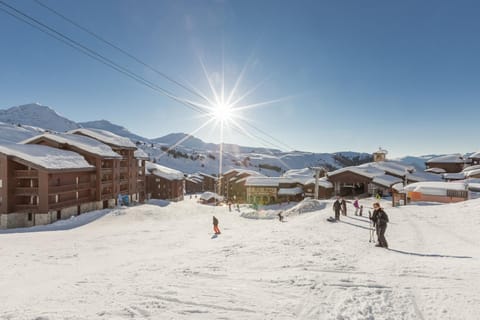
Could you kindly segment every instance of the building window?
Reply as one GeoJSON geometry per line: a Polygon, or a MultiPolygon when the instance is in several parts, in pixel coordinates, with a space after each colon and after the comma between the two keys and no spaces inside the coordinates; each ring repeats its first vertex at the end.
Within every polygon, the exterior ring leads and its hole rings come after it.
{"type": "Polygon", "coordinates": [[[32,213],[28,213],[28,221],[32,221],[33,217],[33,214],[32,213]]]}
{"type": "Polygon", "coordinates": [[[0,188],[2,188],[3,184],[2,179],[0,179],[0,188]]]}

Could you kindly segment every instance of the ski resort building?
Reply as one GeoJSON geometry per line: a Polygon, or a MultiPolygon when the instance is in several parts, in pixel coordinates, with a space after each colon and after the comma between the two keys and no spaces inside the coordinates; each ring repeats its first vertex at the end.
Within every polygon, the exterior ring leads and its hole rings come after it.
{"type": "Polygon", "coordinates": [[[469,189],[467,183],[459,182],[421,182],[408,185],[404,187],[408,202],[423,201],[448,203],[464,201],[469,199],[469,189]]]}
{"type": "Polygon", "coordinates": [[[471,165],[480,165],[480,152],[477,152],[473,154],[468,157],[469,160],[471,165]]]}
{"type": "Polygon", "coordinates": [[[191,194],[198,193],[207,191],[214,192],[216,187],[217,179],[216,177],[200,172],[188,175],[185,180],[185,194],[191,194]]]}
{"type": "Polygon", "coordinates": [[[461,154],[453,154],[432,158],[426,162],[427,169],[434,168],[439,168],[444,169],[446,173],[457,173],[463,170],[465,165],[465,160],[461,154]]]}
{"type": "Polygon", "coordinates": [[[59,149],[68,150],[75,152],[83,156],[89,164],[95,167],[95,178],[93,182],[94,186],[94,200],[98,203],[95,209],[101,209],[115,206],[117,196],[114,190],[120,190],[119,182],[114,179],[115,175],[114,168],[118,168],[122,157],[117,153],[113,151],[111,147],[95,139],[86,136],[64,133],[46,133],[23,141],[24,144],[33,144],[44,145],[59,149]]]}
{"type": "Polygon", "coordinates": [[[78,214],[99,208],[95,196],[96,168],[87,162],[84,157],[77,153],[42,145],[18,144],[0,145],[0,228],[12,228],[48,224],[60,219],[65,219],[78,214]]]}
{"type": "MultiPolygon", "coordinates": [[[[331,198],[334,194],[333,193],[334,189],[333,184],[329,181],[328,181],[326,177],[323,177],[319,179],[318,191],[318,199],[327,199],[331,198]]],[[[305,184],[303,188],[304,190],[305,197],[308,197],[315,198],[315,188],[316,180],[315,178],[311,178],[305,182],[305,184]]]]}
{"type": "Polygon", "coordinates": [[[278,194],[281,178],[275,177],[248,177],[245,182],[246,190],[246,197],[248,203],[254,203],[262,205],[272,204],[278,202],[278,194]]]}
{"type": "Polygon", "coordinates": [[[219,185],[220,195],[224,196],[227,200],[238,202],[243,202],[247,201],[247,189],[245,183],[248,177],[266,177],[261,174],[257,172],[252,170],[238,169],[233,169],[224,173],[218,181],[219,185]]]}
{"type": "MultiPolygon", "coordinates": [[[[103,176],[99,178],[103,181],[100,188],[101,197],[105,200],[117,199],[118,194],[127,195],[130,202],[143,202],[145,199],[145,182],[139,184],[139,181],[145,181],[145,160],[135,158],[135,153],[137,149],[136,145],[128,138],[119,136],[108,131],[97,129],[89,129],[81,128],[70,131],[69,133],[89,137],[99,141],[107,145],[116,153],[120,155],[120,159],[112,161],[108,161],[96,164],[101,166],[103,170],[103,176]]],[[[113,203],[109,203],[110,207],[113,203]]]]}
{"type": "Polygon", "coordinates": [[[184,175],[182,172],[150,162],[146,162],[147,198],[150,199],[160,199],[174,201],[181,201],[184,197],[184,175]]]}
{"type": "Polygon", "coordinates": [[[437,174],[425,172],[416,172],[414,168],[395,161],[384,161],[382,162],[376,162],[368,163],[358,166],[347,167],[328,173],[328,180],[334,185],[334,194],[348,197],[374,195],[378,194],[382,195],[391,193],[392,186],[399,183],[408,184],[423,181],[439,181],[443,178],[437,174]]]}

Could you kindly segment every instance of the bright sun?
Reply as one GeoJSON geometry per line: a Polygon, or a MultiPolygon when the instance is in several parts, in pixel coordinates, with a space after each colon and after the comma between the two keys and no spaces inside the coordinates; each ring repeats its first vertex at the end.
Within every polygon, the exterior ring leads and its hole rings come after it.
{"type": "Polygon", "coordinates": [[[232,118],[233,112],[233,110],[231,106],[227,104],[222,103],[218,103],[214,108],[212,113],[215,118],[220,121],[226,121],[232,118]]]}

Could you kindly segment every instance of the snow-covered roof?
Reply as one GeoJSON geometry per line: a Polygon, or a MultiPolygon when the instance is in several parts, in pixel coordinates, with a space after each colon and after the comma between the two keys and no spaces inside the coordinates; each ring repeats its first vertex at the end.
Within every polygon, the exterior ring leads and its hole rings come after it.
{"type": "Polygon", "coordinates": [[[201,176],[210,178],[216,180],[217,180],[217,177],[201,172],[196,173],[201,176]]]}
{"type": "Polygon", "coordinates": [[[69,131],[69,133],[78,134],[82,134],[98,140],[112,146],[123,148],[127,148],[129,149],[136,148],[136,145],[128,138],[117,135],[109,131],[99,129],[87,128],[80,128],[69,131]]]}
{"type": "Polygon", "coordinates": [[[383,175],[384,174],[384,170],[382,170],[372,165],[373,166],[368,166],[362,165],[364,166],[351,166],[339,169],[334,171],[327,174],[328,177],[336,175],[345,172],[351,172],[371,179],[372,178],[379,175],[383,175]]]}
{"type": "Polygon", "coordinates": [[[300,187],[295,187],[293,188],[280,188],[278,191],[278,195],[292,195],[292,196],[303,193],[303,189],[300,187]]]}
{"type": "Polygon", "coordinates": [[[432,158],[427,161],[427,163],[464,163],[465,161],[462,156],[461,154],[449,154],[451,155],[446,155],[432,158]]]}
{"type": "Polygon", "coordinates": [[[480,159],[480,152],[476,152],[469,156],[470,159],[480,159]]]}
{"type": "Polygon", "coordinates": [[[227,175],[231,173],[236,172],[236,175],[234,176],[239,176],[243,174],[247,174],[255,176],[264,176],[258,172],[253,170],[243,169],[231,169],[223,173],[223,175],[227,175]]]}
{"type": "Polygon", "coordinates": [[[49,170],[81,169],[93,169],[94,167],[87,162],[84,157],[77,153],[70,151],[50,147],[42,145],[17,144],[6,144],[4,145],[0,145],[0,153],[23,160],[33,165],[49,170]]]}
{"type": "Polygon", "coordinates": [[[278,187],[281,180],[277,177],[248,177],[245,182],[245,186],[268,187],[278,187]]]}
{"type": "Polygon", "coordinates": [[[169,180],[183,180],[185,175],[181,172],[177,170],[173,169],[148,161],[146,161],[146,171],[150,174],[169,180]]]}
{"type": "Polygon", "coordinates": [[[465,172],[469,171],[474,170],[480,169],[480,165],[472,165],[474,166],[469,166],[464,168],[462,171],[465,172]]]}
{"type": "Polygon", "coordinates": [[[30,138],[21,142],[23,144],[29,144],[43,138],[49,140],[54,141],[61,144],[66,144],[79,149],[87,152],[91,154],[97,155],[106,158],[121,158],[121,156],[115,152],[107,145],[95,139],[86,136],[64,133],[46,133],[30,138]]]}
{"type": "Polygon", "coordinates": [[[443,178],[447,180],[461,180],[465,179],[466,176],[464,172],[459,172],[461,173],[447,173],[443,174],[443,178]]]}
{"type": "Polygon", "coordinates": [[[406,175],[407,179],[410,181],[418,182],[431,181],[442,181],[442,176],[437,174],[426,172],[422,172],[418,171],[416,172],[410,173],[406,175]]]}
{"type": "Polygon", "coordinates": [[[427,172],[439,174],[446,173],[446,170],[442,168],[438,168],[434,167],[432,168],[426,169],[425,172],[427,172]]]}
{"type": "Polygon", "coordinates": [[[463,173],[465,173],[465,177],[479,176],[480,178],[480,169],[472,169],[474,170],[470,170],[463,173]]]}
{"type": "Polygon", "coordinates": [[[404,191],[404,187],[403,183],[397,183],[393,185],[392,186],[391,188],[397,191],[398,192],[399,192],[403,193],[404,191]]]}
{"type": "MultiPolygon", "coordinates": [[[[326,177],[321,177],[323,178],[319,178],[319,186],[327,189],[332,188],[333,188],[333,184],[329,181],[328,181],[326,177]]],[[[305,184],[306,185],[311,184],[315,185],[315,178],[310,178],[312,179],[307,180],[305,184]]]]}
{"type": "Polygon", "coordinates": [[[453,182],[419,182],[417,183],[410,184],[404,187],[405,191],[410,192],[414,191],[415,192],[419,192],[423,194],[430,195],[447,196],[447,190],[465,191],[467,184],[463,183],[453,182]]]}
{"type": "Polygon", "coordinates": [[[395,177],[390,175],[384,174],[385,175],[380,175],[373,178],[372,183],[385,187],[390,187],[395,184],[402,182],[403,180],[400,178],[395,177]]]}
{"type": "Polygon", "coordinates": [[[149,155],[143,150],[139,148],[134,152],[134,156],[136,159],[145,160],[149,160],[149,155]]]}

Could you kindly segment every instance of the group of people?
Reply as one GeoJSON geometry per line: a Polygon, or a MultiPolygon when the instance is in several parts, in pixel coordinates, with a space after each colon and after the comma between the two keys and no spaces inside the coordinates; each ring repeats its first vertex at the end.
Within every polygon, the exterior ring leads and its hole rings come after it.
{"type": "MultiPolygon", "coordinates": [[[[381,207],[379,202],[373,203],[373,214],[368,216],[372,222],[376,232],[378,240],[377,247],[381,247],[388,248],[388,244],[385,237],[385,233],[389,220],[388,216],[385,211],[381,207]]],[[[347,216],[347,201],[342,197],[337,197],[333,205],[333,208],[335,212],[335,220],[338,221],[340,220],[340,214],[347,216]]],[[[363,206],[359,205],[358,198],[355,198],[353,205],[355,209],[355,215],[362,216],[363,206]]],[[[215,235],[221,234],[220,230],[218,226],[219,223],[217,218],[213,215],[213,227],[215,235]]],[[[282,212],[278,213],[279,221],[283,222],[283,217],[282,212]]]]}
{"type": "MultiPolygon", "coordinates": [[[[377,247],[381,247],[388,248],[388,244],[385,238],[385,232],[389,221],[388,216],[385,211],[381,207],[379,202],[373,203],[373,213],[369,218],[372,222],[376,232],[378,240],[377,247]]],[[[335,213],[335,221],[339,221],[341,214],[345,216],[347,215],[347,201],[342,197],[337,196],[336,200],[333,205],[333,209],[335,213]]],[[[358,198],[355,198],[353,205],[355,209],[355,215],[363,216],[363,206],[359,204],[358,198]]]]}

